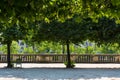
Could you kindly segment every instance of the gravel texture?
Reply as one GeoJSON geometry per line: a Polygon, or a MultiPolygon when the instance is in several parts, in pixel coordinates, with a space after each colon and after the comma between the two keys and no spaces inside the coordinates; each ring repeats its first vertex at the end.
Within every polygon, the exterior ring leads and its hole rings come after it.
{"type": "Polygon", "coordinates": [[[65,64],[24,64],[23,63],[22,68],[11,68],[13,69],[6,68],[2,68],[7,65],[5,64],[1,64],[0,67],[0,80],[120,80],[120,64],[76,64],[76,67],[73,69],[66,69],[64,65],[65,64]]]}

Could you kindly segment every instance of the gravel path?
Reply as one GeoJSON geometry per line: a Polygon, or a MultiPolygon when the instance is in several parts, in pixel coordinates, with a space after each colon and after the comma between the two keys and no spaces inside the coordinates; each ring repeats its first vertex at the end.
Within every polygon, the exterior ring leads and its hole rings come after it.
{"type": "Polygon", "coordinates": [[[7,64],[1,64],[0,73],[0,80],[120,80],[120,66],[119,64],[78,64],[77,63],[76,68],[72,69],[66,69],[64,65],[62,64],[23,64],[23,68],[15,68],[11,69],[3,68],[1,68],[7,64]],[[81,67],[79,66],[81,65],[81,67]]]}

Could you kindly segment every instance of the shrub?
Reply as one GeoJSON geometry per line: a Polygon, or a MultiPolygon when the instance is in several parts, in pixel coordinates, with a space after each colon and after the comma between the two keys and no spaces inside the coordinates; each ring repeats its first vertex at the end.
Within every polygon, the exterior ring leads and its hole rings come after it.
{"type": "MultiPolygon", "coordinates": [[[[69,64],[71,64],[70,68],[74,68],[75,66],[75,62],[71,61],[71,63],[69,64]]],[[[64,66],[68,67],[68,61],[63,63],[66,65],[64,66]]]]}

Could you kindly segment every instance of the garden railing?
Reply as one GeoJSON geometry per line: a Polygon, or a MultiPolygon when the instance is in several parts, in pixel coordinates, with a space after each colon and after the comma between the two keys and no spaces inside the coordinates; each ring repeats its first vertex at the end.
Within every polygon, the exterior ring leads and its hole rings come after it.
{"type": "MultiPolygon", "coordinates": [[[[11,62],[15,62],[16,60],[20,59],[22,63],[62,63],[67,61],[67,55],[65,54],[11,54],[11,62]]],[[[120,63],[120,55],[118,54],[71,54],[71,61],[72,61],[76,63],[120,63]]],[[[5,54],[0,54],[0,63],[6,63],[7,61],[7,55],[5,54]]]]}

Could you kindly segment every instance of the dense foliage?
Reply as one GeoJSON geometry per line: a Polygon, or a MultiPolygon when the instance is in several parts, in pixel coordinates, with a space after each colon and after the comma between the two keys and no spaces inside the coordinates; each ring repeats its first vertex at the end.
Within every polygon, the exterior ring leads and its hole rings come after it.
{"type": "Polygon", "coordinates": [[[91,28],[90,26],[91,34],[90,39],[94,41],[99,44],[106,44],[117,43],[118,37],[118,36],[120,33],[119,29],[120,31],[120,26],[114,21],[116,21],[113,17],[112,19],[105,17],[101,17],[103,18],[99,18],[97,22],[95,23],[94,24],[91,28]]]}

